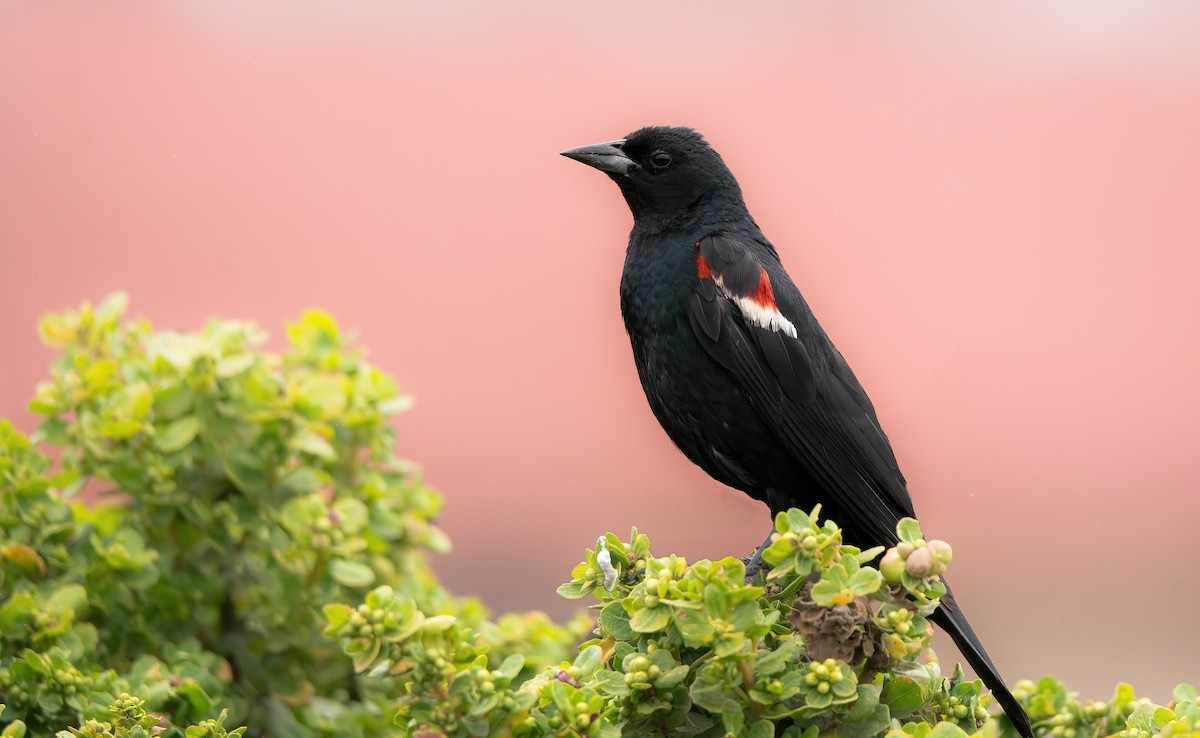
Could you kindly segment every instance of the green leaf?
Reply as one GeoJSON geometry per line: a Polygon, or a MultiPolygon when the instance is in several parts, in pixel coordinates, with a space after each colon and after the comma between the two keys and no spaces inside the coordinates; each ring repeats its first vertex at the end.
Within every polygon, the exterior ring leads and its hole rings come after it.
{"type": "Polygon", "coordinates": [[[581,679],[589,679],[600,665],[601,661],[602,652],[599,646],[591,645],[582,650],[576,658],[573,664],[579,671],[581,679]]]}
{"type": "Polygon", "coordinates": [[[100,429],[100,435],[104,438],[115,440],[121,440],[129,438],[139,432],[142,428],[142,424],[139,420],[127,419],[109,421],[101,424],[100,429]]]}
{"type": "Polygon", "coordinates": [[[171,422],[160,431],[155,440],[155,444],[159,450],[168,453],[178,451],[189,445],[199,432],[201,427],[201,421],[196,416],[185,416],[171,422]]]}
{"type": "MultiPolygon", "coordinates": [[[[624,551],[623,543],[613,533],[607,533],[603,538],[606,547],[609,553],[612,565],[620,569],[628,569],[631,563],[624,551]]],[[[599,551],[600,543],[598,539],[597,544],[597,551],[599,551]]]]}
{"type": "Polygon", "coordinates": [[[457,618],[452,615],[437,615],[426,617],[419,628],[426,633],[439,633],[448,629],[456,623],[457,618]]]}
{"type": "Polygon", "coordinates": [[[599,632],[601,637],[610,636],[620,641],[628,641],[634,639],[634,633],[630,623],[630,617],[619,601],[612,601],[602,609],[598,619],[599,632]]]}
{"type": "Polygon", "coordinates": [[[774,674],[783,670],[787,664],[797,657],[798,653],[804,646],[804,640],[800,637],[789,637],[780,641],[773,651],[764,653],[760,651],[755,665],[758,672],[762,674],[774,674]]]}
{"type": "Polygon", "coordinates": [[[968,738],[968,734],[956,724],[948,722],[941,722],[928,733],[926,738],[968,738]]]}
{"type": "Polygon", "coordinates": [[[80,480],[80,472],[76,469],[65,469],[53,475],[50,479],[50,485],[55,488],[61,490],[65,490],[74,485],[80,480]]]}
{"type": "Polygon", "coordinates": [[[323,609],[326,620],[331,628],[339,628],[347,622],[350,616],[355,611],[346,604],[326,604],[323,609]]]}
{"type": "Polygon", "coordinates": [[[777,520],[777,530],[784,531],[789,530],[795,532],[800,530],[814,527],[812,518],[799,509],[793,508],[784,513],[780,514],[784,516],[784,526],[779,529],[777,520]]]}
{"type": "Polygon", "coordinates": [[[724,704],[721,710],[722,723],[727,734],[738,736],[742,735],[744,723],[744,711],[741,703],[730,701],[724,704]]]}
{"type": "Polygon", "coordinates": [[[300,497],[317,491],[322,485],[322,475],[312,467],[302,466],[291,471],[280,480],[280,491],[287,497],[300,497]]]}
{"type": "MultiPolygon", "coordinates": [[[[831,692],[835,697],[842,698],[846,698],[856,694],[858,687],[852,678],[846,678],[833,685],[831,692]]],[[[873,688],[868,688],[872,695],[877,695],[873,688]]],[[[871,700],[878,701],[874,696],[871,700]]]]}
{"type": "Polygon", "coordinates": [[[562,712],[569,714],[573,713],[573,706],[570,694],[568,693],[566,684],[556,680],[551,683],[551,693],[554,704],[562,712]]]}
{"type": "Polygon", "coordinates": [[[312,455],[322,459],[331,460],[335,459],[337,455],[331,444],[322,436],[309,429],[301,429],[289,441],[289,445],[295,449],[312,455]]]}
{"type": "Polygon", "coordinates": [[[335,559],[329,563],[329,574],[335,581],[344,586],[355,588],[363,588],[369,586],[375,579],[375,572],[368,566],[358,562],[342,559],[335,559]]]}
{"type": "Polygon", "coordinates": [[[71,610],[77,617],[85,614],[89,604],[87,591],[82,585],[69,583],[59,586],[48,599],[47,603],[51,608],[59,610],[71,610]]]}
{"type": "Polygon", "coordinates": [[[157,420],[172,420],[192,409],[195,399],[195,392],[187,386],[176,384],[172,384],[159,389],[155,397],[155,415],[157,420]]]}
{"type": "Polygon", "coordinates": [[[633,631],[641,633],[651,633],[659,631],[667,627],[670,622],[671,614],[668,607],[659,605],[655,607],[644,607],[633,614],[630,620],[630,626],[633,631]]]}
{"type": "Polygon", "coordinates": [[[509,679],[513,679],[519,674],[525,663],[525,657],[517,652],[506,657],[497,670],[505,677],[509,679]]]}
{"type": "Polygon", "coordinates": [[[27,623],[32,623],[34,614],[37,608],[37,602],[33,596],[27,593],[16,593],[0,606],[0,634],[5,634],[11,637],[24,634],[27,623]]]}
{"type": "Polygon", "coordinates": [[[412,396],[406,395],[400,395],[377,402],[376,408],[381,415],[389,416],[405,412],[412,408],[414,404],[414,400],[412,396]]]}
{"type": "Polygon", "coordinates": [[[1157,733],[1160,726],[1173,718],[1173,714],[1166,720],[1160,723],[1158,719],[1159,717],[1158,710],[1164,709],[1152,704],[1141,704],[1136,707],[1128,719],[1127,724],[1131,727],[1146,731],[1152,734],[1157,733]]]}
{"type": "Polygon", "coordinates": [[[738,631],[744,632],[753,627],[759,620],[761,613],[761,602],[757,599],[740,602],[734,609],[729,621],[732,626],[738,631]]]}
{"type": "Polygon", "coordinates": [[[622,673],[603,669],[596,672],[594,676],[594,685],[597,690],[604,694],[619,698],[627,696],[632,692],[629,686],[625,684],[622,673]]]}
{"type": "Polygon", "coordinates": [[[582,581],[572,581],[560,585],[556,590],[557,594],[567,599],[579,599],[585,596],[591,588],[582,581]]]}
{"type": "Polygon", "coordinates": [[[34,672],[38,674],[45,675],[50,673],[47,663],[48,659],[42,655],[26,647],[23,652],[21,657],[24,663],[34,672]]]}
{"type": "Polygon", "coordinates": [[[99,303],[95,310],[95,319],[97,323],[110,325],[114,325],[126,312],[129,300],[127,293],[118,291],[109,295],[99,303]]]}
{"type": "Polygon", "coordinates": [[[770,720],[762,719],[751,724],[750,728],[745,734],[746,738],[772,738],[775,734],[774,725],[770,720]]]}
{"type": "MultiPolygon", "coordinates": [[[[52,392],[40,392],[27,404],[27,409],[31,412],[41,415],[53,416],[63,410],[56,398],[53,396],[52,392]]],[[[63,443],[63,441],[54,441],[50,439],[50,434],[47,432],[47,440],[56,443],[63,443]]]]}
{"type": "Polygon", "coordinates": [[[113,534],[124,519],[125,509],[124,505],[98,505],[90,507],[81,503],[76,503],[71,506],[73,520],[80,525],[92,525],[101,536],[108,536],[113,534]]]}
{"type": "Polygon", "coordinates": [[[90,365],[83,375],[84,386],[88,391],[93,391],[106,385],[115,374],[118,367],[116,361],[109,359],[99,359],[90,365]]]}
{"type": "Polygon", "coordinates": [[[691,670],[689,666],[685,664],[681,664],[670,668],[660,673],[660,676],[654,680],[654,686],[660,690],[668,690],[673,688],[683,682],[687,677],[691,670]]]}
{"type": "Polygon", "coordinates": [[[812,691],[805,694],[805,702],[811,708],[821,710],[828,708],[833,704],[833,695],[829,693],[821,693],[812,691]]]}
{"type": "Polygon", "coordinates": [[[869,563],[887,550],[884,546],[876,546],[854,555],[854,559],[861,565],[869,563]]]}
{"type": "Polygon", "coordinates": [[[871,738],[882,734],[892,722],[892,716],[886,704],[880,704],[880,696],[873,686],[864,684],[858,688],[857,699],[851,708],[838,720],[839,730],[842,738],[871,738]]]}
{"type": "Polygon", "coordinates": [[[922,537],[919,523],[915,519],[906,517],[900,520],[896,527],[897,533],[902,540],[915,545],[922,537]]]}
{"type": "Polygon", "coordinates": [[[243,448],[235,448],[224,456],[224,466],[226,473],[238,488],[247,494],[254,494],[262,492],[266,486],[268,476],[265,459],[243,448]]]}
{"type": "Polygon", "coordinates": [[[27,577],[39,577],[45,573],[46,569],[45,562],[35,549],[27,545],[18,543],[8,543],[0,547],[0,561],[11,565],[27,577]]]}
{"type": "Polygon", "coordinates": [[[885,680],[879,701],[888,706],[892,715],[899,718],[903,718],[920,708],[924,703],[924,695],[921,687],[914,679],[904,676],[890,676],[885,680]]]}
{"type": "Polygon", "coordinates": [[[725,704],[734,698],[732,691],[728,689],[723,681],[711,682],[698,676],[692,683],[689,689],[689,693],[693,702],[698,706],[714,714],[721,714],[725,704]]]}
{"type": "MultiPolygon", "coordinates": [[[[74,426],[58,417],[51,417],[43,420],[38,427],[38,434],[41,440],[48,444],[58,446],[64,446],[72,443],[71,432],[74,426]]],[[[30,406],[32,411],[39,413],[30,406]]],[[[56,408],[50,412],[57,412],[56,408]]]]}
{"type": "Polygon", "coordinates": [[[128,413],[132,418],[140,421],[145,419],[153,406],[154,398],[153,393],[149,385],[143,382],[139,382],[129,387],[126,400],[128,413]]]}
{"type": "Polygon", "coordinates": [[[1174,712],[1168,708],[1159,706],[1153,712],[1152,718],[1156,726],[1155,733],[1159,730],[1176,719],[1174,712]]]}
{"type": "Polygon", "coordinates": [[[868,568],[858,570],[850,579],[848,586],[861,596],[868,595],[876,591],[882,586],[883,582],[882,575],[876,569],[868,568]]]}
{"type": "Polygon", "coordinates": [[[718,618],[723,618],[729,607],[729,601],[727,596],[723,589],[715,584],[709,582],[704,589],[704,599],[706,607],[711,617],[718,618]]]}
{"type": "Polygon", "coordinates": [[[254,365],[256,357],[253,353],[246,352],[223,357],[216,365],[215,370],[217,376],[223,379],[233,377],[245,371],[254,365]]]}
{"type": "Polygon", "coordinates": [[[1173,689],[1173,700],[1177,702],[1190,701],[1197,702],[1197,689],[1190,684],[1186,683],[1180,683],[1173,689]]]}
{"type": "Polygon", "coordinates": [[[708,617],[706,613],[696,610],[682,609],[676,612],[676,626],[685,643],[691,646],[699,646],[713,642],[715,630],[713,623],[708,617]]]}
{"type": "Polygon", "coordinates": [[[329,419],[341,415],[345,410],[348,402],[345,379],[341,376],[319,374],[307,377],[301,381],[296,390],[298,398],[302,405],[315,411],[321,419],[329,419]]]}
{"type": "Polygon", "coordinates": [[[342,497],[333,504],[332,508],[338,519],[338,527],[349,533],[357,533],[367,526],[369,522],[369,511],[365,503],[355,497],[342,497]]]}
{"type": "Polygon", "coordinates": [[[848,599],[844,597],[840,597],[842,590],[839,586],[828,580],[822,579],[812,586],[811,592],[811,596],[814,602],[825,607],[830,607],[837,603],[839,599],[845,601],[848,599]]]}

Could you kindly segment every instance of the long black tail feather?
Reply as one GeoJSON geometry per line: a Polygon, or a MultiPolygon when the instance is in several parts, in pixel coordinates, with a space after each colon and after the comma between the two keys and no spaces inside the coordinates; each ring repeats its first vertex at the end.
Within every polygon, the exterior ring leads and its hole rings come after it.
{"type": "Polygon", "coordinates": [[[1011,693],[952,594],[949,590],[941,599],[941,604],[932,616],[932,620],[947,633],[1000,705],[1020,735],[1026,738],[1033,738],[1034,734],[1028,715],[1011,693]]]}

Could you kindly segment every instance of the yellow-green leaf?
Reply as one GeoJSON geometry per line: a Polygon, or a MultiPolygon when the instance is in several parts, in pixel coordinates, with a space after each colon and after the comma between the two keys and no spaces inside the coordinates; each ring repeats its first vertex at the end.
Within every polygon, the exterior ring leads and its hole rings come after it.
{"type": "Polygon", "coordinates": [[[341,376],[323,375],[311,375],[301,380],[296,388],[296,394],[299,401],[302,405],[315,411],[319,417],[326,419],[336,417],[345,411],[347,404],[346,380],[341,376]]]}
{"type": "Polygon", "coordinates": [[[150,387],[143,381],[129,387],[127,399],[129,414],[133,419],[142,420],[148,416],[154,400],[153,393],[150,387]]]}
{"type": "Polygon", "coordinates": [[[332,578],[338,583],[348,587],[361,588],[369,586],[375,579],[375,572],[366,565],[358,562],[341,559],[336,559],[330,562],[329,571],[332,578]]]}
{"type": "Polygon", "coordinates": [[[39,575],[45,573],[46,567],[44,560],[34,549],[27,545],[18,543],[9,543],[0,550],[0,558],[17,566],[28,576],[36,571],[39,575]]]}
{"type": "Polygon", "coordinates": [[[228,378],[239,374],[252,366],[255,361],[255,355],[251,353],[240,353],[222,358],[216,365],[215,370],[218,377],[223,378],[228,378]]]}
{"type": "Polygon", "coordinates": [[[110,380],[117,370],[117,363],[111,359],[99,359],[90,365],[83,375],[84,385],[88,390],[92,390],[104,385],[110,380]]]}
{"type": "Polygon", "coordinates": [[[289,445],[298,450],[325,459],[336,459],[336,452],[330,443],[322,436],[310,430],[305,429],[300,431],[290,439],[289,445]]]}
{"type": "Polygon", "coordinates": [[[160,431],[155,442],[160,451],[167,453],[174,452],[184,448],[192,442],[200,430],[201,422],[196,416],[186,416],[173,421],[160,431]]]}
{"type": "Polygon", "coordinates": [[[101,425],[100,430],[100,435],[105,438],[120,440],[128,438],[140,431],[142,427],[141,421],[127,419],[108,422],[101,425]]]}

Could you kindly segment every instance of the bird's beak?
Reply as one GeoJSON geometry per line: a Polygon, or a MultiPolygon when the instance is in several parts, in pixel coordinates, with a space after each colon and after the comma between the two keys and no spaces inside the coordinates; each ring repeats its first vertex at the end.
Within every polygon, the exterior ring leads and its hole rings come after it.
{"type": "Polygon", "coordinates": [[[629,170],[636,164],[619,148],[625,144],[625,139],[574,148],[561,152],[563,156],[576,160],[605,172],[622,175],[628,175],[629,170]]]}

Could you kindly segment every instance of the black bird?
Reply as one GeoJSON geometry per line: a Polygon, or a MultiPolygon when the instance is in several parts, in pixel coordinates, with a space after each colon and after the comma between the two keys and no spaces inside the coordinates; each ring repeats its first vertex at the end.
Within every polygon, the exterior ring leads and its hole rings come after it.
{"type": "MultiPolygon", "coordinates": [[[[794,507],[808,509],[817,503],[843,527],[845,541],[863,547],[897,544],[895,525],[904,516],[916,517],[906,483],[869,398],[782,266],[779,256],[747,210],[740,187],[718,153],[697,132],[689,128],[646,127],[615,141],[571,149],[561,154],[607,173],[618,185],[634,217],[620,287],[621,308],[642,385],[656,418],[682,452],[714,478],[766,503],[773,514],[794,507]]],[[[1022,737],[1034,736],[1027,715],[1013,697],[952,594],[947,592],[933,618],[949,635],[994,695],[1022,737]]]]}

